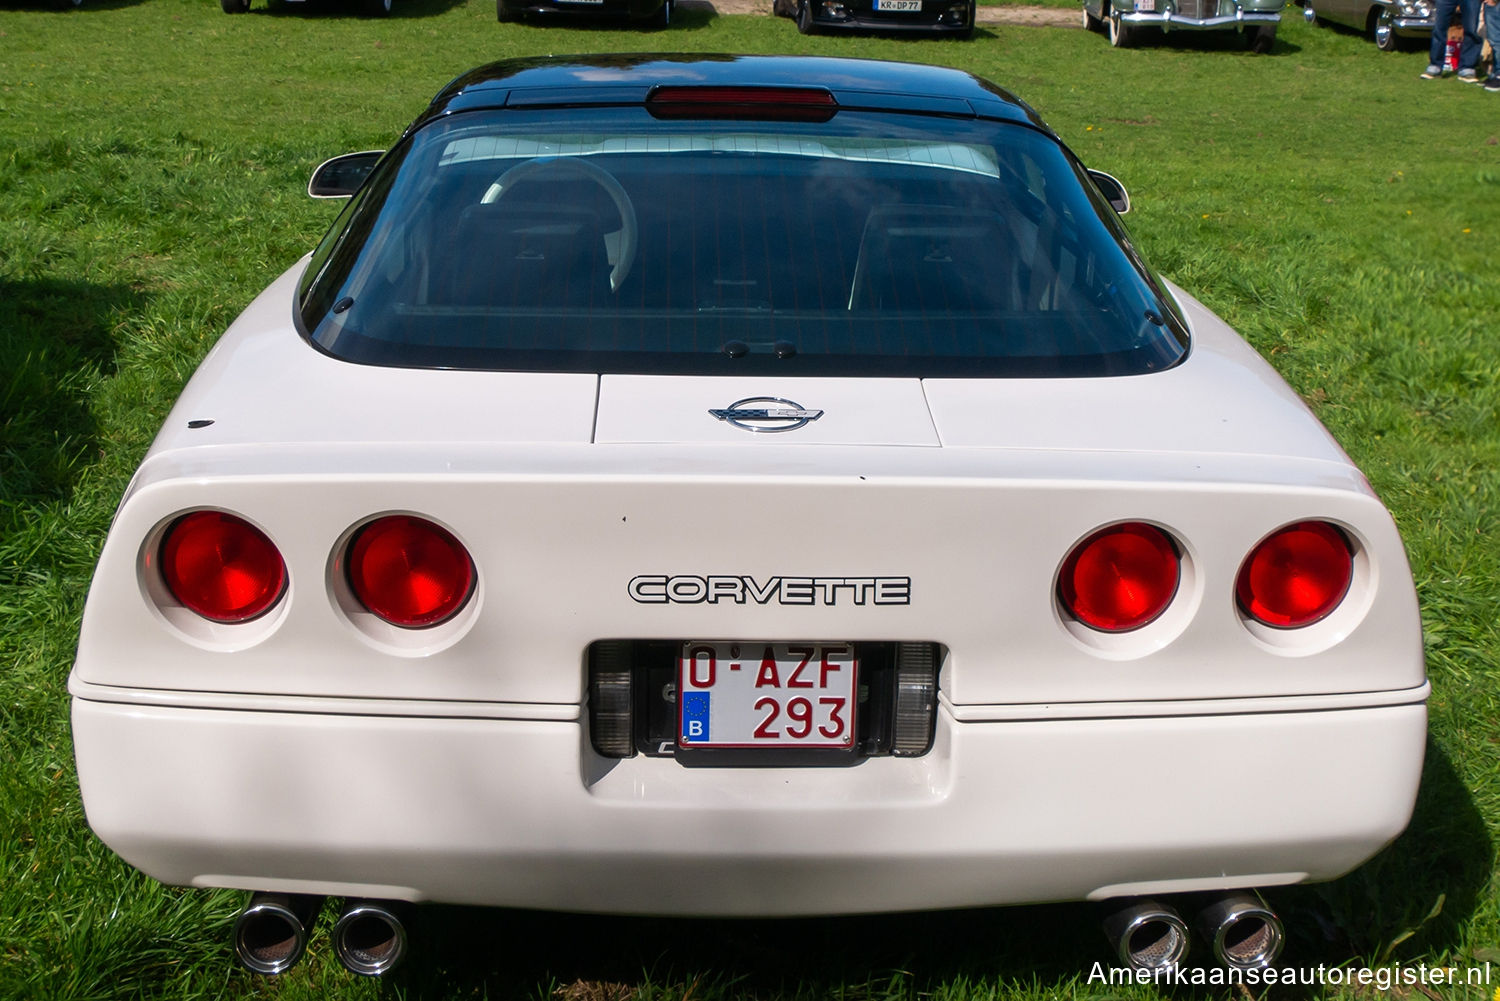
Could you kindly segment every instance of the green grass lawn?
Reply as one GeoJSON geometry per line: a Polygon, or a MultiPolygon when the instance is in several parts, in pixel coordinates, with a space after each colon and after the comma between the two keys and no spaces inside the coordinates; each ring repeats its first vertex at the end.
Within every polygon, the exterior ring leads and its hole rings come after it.
{"type": "MultiPolygon", "coordinates": [[[[85,591],[115,504],[181,385],[237,311],[317,240],[337,208],[303,196],[307,172],[327,154],[385,146],[450,77],[485,60],[546,52],[677,50],[855,55],[952,64],[1000,81],[1033,103],[1086,162],[1122,177],[1136,202],[1128,223],[1151,261],[1241,330],[1313,405],[1390,505],[1404,534],[1421,595],[1433,692],[1427,769],[1412,828],[1375,861],[1333,884],[1272,892],[1292,933],[1289,964],[1500,962],[1500,896],[1494,850],[1500,812],[1500,259],[1500,97],[1451,81],[1419,82],[1424,54],[1385,55],[1350,33],[1305,26],[1292,8],[1271,56],[1247,55],[1235,36],[1186,35],[1122,52],[1076,29],[997,26],[964,41],[800,36],[788,20],[683,10],[669,32],[500,26],[484,0],[399,0],[390,20],[365,20],[332,3],[224,16],[211,0],[88,0],[80,11],[10,3],[0,9],[0,998],[324,997],[650,999],[1157,997],[1156,990],[1088,985],[1091,964],[1109,959],[1090,907],[1058,905],[892,919],[726,922],[603,919],[430,908],[416,921],[414,958],[385,984],[353,980],[321,946],[289,976],[265,982],[235,968],[226,941],[241,895],[162,888],[127,868],[91,837],[80,806],[69,738],[65,684],[85,591]]],[[[1277,791],[1277,776],[1257,774],[1248,758],[1245,816],[1277,791]]],[[[1438,989],[1432,996],[1488,999],[1500,982],[1500,968],[1487,991],[1438,989]]]]}

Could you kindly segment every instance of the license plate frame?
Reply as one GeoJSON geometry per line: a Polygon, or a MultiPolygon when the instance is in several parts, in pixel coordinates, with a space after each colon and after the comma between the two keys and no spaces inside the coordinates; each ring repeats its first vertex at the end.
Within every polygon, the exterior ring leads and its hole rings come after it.
{"type": "Polygon", "coordinates": [[[824,753],[851,752],[857,744],[858,718],[859,660],[854,642],[684,641],[677,650],[677,746],[684,751],[753,750],[756,754],[805,750],[824,753]]]}

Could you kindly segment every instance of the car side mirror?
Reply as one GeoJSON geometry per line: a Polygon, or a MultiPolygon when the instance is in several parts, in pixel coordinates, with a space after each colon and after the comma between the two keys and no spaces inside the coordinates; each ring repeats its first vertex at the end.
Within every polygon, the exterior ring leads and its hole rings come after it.
{"type": "Polygon", "coordinates": [[[314,198],[339,198],[352,196],[362,185],[384,152],[378,150],[347,154],[329,159],[316,168],[309,181],[308,194],[314,198]]]}
{"type": "Polygon", "coordinates": [[[1119,214],[1124,215],[1130,211],[1130,198],[1124,186],[1118,179],[1107,173],[1097,170],[1091,169],[1087,171],[1100,192],[1115,210],[1119,214]]]}

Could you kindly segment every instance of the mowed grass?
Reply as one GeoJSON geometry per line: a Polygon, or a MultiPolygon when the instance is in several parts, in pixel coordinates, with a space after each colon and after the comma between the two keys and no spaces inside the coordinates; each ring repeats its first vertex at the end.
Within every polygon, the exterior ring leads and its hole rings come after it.
{"type": "MultiPolygon", "coordinates": [[[[660,50],[840,54],[953,64],[1003,83],[1033,103],[1086,162],[1121,176],[1136,199],[1130,229],[1154,265],[1228,319],[1281,369],[1364,469],[1400,523],[1421,595],[1434,694],[1427,772],[1412,828],[1378,859],[1334,884],[1273,891],[1292,934],[1289,964],[1500,963],[1500,897],[1493,844],[1500,824],[1500,512],[1500,97],[1451,81],[1419,82],[1422,54],[1384,55],[1350,33],[1304,26],[1292,8],[1272,56],[1248,56],[1234,37],[1186,36],[1124,52],[1076,29],[993,26],[971,42],[799,36],[789,21],[684,8],[669,32],[499,25],[485,1],[397,0],[395,17],[375,22],[333,3],[224,16],[210,0],[89,0],[78,12],[11,3],[0,9],[0,998],[342,998],[942,999],[1158,996],[1156,990],[1089,984],[1091,965],[1109,960],[1091,908],[1078,904],[892,918],[770,922],[625,920],[430,907],[415,922],[413,959],[385,984],[354,980],[328,955],[326,914],[309,960],[279,981],[256,979],[233,966],[226,939],[241,895],[164,888],[133,872],[91,837],[80,806],[68,730],[66,685],[84,596],[114,505],[184,380],[237,311],[317,240],[337,208],[303,196],[307,171],[330,153],[385,146],[451,76],[493,58],[549,52],[660,50]]],[[[1247,823],[1279,789],[1248,748],[1241,784],[1247,823]]],[[[1191,797],[1165,769],[1142,792],[1191,797]]],[[[1488,998],[1500,980],[1483,990],[1441,988],[1436,996],[1488,998]]]]}

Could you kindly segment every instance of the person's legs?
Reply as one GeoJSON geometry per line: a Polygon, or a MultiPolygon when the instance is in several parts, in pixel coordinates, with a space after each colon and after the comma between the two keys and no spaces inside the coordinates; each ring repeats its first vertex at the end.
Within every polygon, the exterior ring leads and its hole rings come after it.
{"type": "Polygon", "coordinates": [[[1460,0],[1461,19],[1463,30],[1459,61],[1460,75],[1477,80],[1475,73],[1482,49],[1482,42],[1478,32],[1479,10],[1482,0],[1460,0]]]}
{"type": "Polygon", "coordinates": [[[1438,68],[1437,75],[1441,75],[1442,68],[1446,68],[1447,36],[1454,9],[1458,6],[1459,0],[1437,0],[1435,12],[1434,26],[1430,43],[1430,54],[1428,72],[1423,76],[1430,76],[1434,67],[1438,68]]]}

